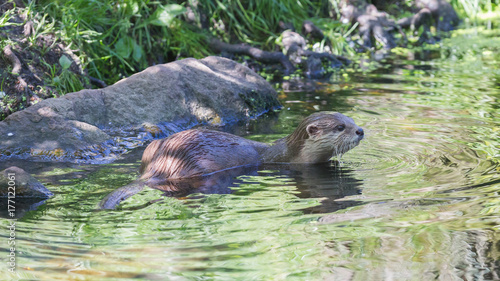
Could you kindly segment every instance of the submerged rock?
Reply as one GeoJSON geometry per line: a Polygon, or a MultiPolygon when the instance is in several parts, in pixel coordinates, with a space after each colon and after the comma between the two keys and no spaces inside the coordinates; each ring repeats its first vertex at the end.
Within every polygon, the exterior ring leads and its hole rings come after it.
{"type": "Polygon", "coordinates": [[[68,94],[60,98],[45,100],[22,111],[14,113],[0,123],[0,158],[12,157],[33,158],[40,157],[83,162],[112,154],[120,153],[139,145],[153,137],[161,137],[197,124],[206,123],[220,125],[258,116],[280,105],[275,91],[268,82],[248,68],[231,60],[218,57],[209,57],[202,59],[186,59],[166,64],[154,66],[103,89],[87,90],[68,94]]]}
{"type": "Polygon", "coordinates": [[[12,166],[0,172],[0,197],[11,197],[16,199],[17,202],[19,198],[48,198],[53,195],[46,187],[28,173],[22,169],[15,166],[12,166]]]}
{"type": "Polygon", "coordinates": [[[54,195],[53,193],[46,188],[46,187],[24,170],[15,166],[12,166],[0,172],[0,218],[17,219],[21,218],[29,211],[35,210],[40,206],[44,204],[47,199],[54,195]]]}

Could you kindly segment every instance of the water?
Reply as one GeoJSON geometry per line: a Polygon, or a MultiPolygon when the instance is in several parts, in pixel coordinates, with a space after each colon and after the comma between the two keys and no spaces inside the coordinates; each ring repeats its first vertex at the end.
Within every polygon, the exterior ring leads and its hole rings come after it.
{"type": "MultiPolygon", "coordinates": [[[[339,111],[351,117],[365,129],[366,137],[359,146],[346,154],[338,164],[310,166],[268,166],[246,172],[216,194],[182,194],[180,198],[164,197],[159,190],[145,189],[125,201],[115,210],[97,211],[96,206],[106,195],[136,178],[141,152],[140,148],[114,164],[78,166],[61,164],[15,163],[29,171],[56,194],[44,204],[24,214],[16,223],[17,273],[0,278],[56,280],[125,280],[130,279],[159,280],[500,280],[500,141],[500,54],[498,38],[487,32],[460,31],[443,43],[443,48],[428,52],[400,53],[377,65],[365,64],[356,72],[334,76],[317,92],[291,92],[279,94],[286,108],[277,116],[270,116],[231,130],[254,140],[273,141],[292,131],[302,117],[319,110],[339,111]],[[362,69],[377,69],[364,73],[362,69]]],[[[7,252],[7,220],[1,219],[1,251],[7,252]]]]}

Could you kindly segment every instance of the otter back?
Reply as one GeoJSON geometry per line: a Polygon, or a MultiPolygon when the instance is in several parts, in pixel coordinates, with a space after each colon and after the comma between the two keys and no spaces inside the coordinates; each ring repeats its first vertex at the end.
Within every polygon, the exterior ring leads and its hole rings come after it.
{"type": "Polygon", "coordinates": [[[200,176],[235,167],[247,165],[258,165],[261,161],[260,153],[269,146],[264,144],[245,139],[237,136],[222,132],[200,129],[193,129],[177,133],[167,138],[153,141],[146,149],[143,154],[141,167],[142,179],[149,179],[153,178],[160,179],[176,179],[200,176]]]}

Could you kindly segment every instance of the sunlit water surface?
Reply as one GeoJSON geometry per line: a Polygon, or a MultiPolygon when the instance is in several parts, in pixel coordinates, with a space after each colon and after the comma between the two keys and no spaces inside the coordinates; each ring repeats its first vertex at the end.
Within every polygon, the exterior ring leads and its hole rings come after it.
{"type": "MultiPolygon", "coordinates": [[[[115,210],[97,211],[96,206],[105,195],[136,178],[141,150],[133,152],[125,159],[108,165],[71,166],[36,163],[27,168],[56,195],[33,211],[26,211],[16,224],[17,273],[0,277],[28,280],[120,280],[137,278],[147,280],[491,280],[500,279],[500,165],[500,89],[500,57],[498,37],[478,36],[464,32],[445,42],[458,45],[445,51],[417,52],[416,57],[435,57],[429,60],[414,60],[412,54],[394,55],[372,72],[333,76],[319,91],[280,93],[285,109],[277,116],[269,116],[232,130],[251,139],[270,142],[291,132],[303,117],[317,111],[339,111],[351,117],[365,129],[366,135],[360,146],[344,155],[340,164],[312,166],[269,166],[239,177],[221,194],[193,194],[180,198],[165,197],[160,190],[146,189],[125,201],[115,210]],[[480,45],[472,48],[472,43],[455,44],[466,39],[480,45]]],[[[3,254],[7,252],[7,219],[1,219],[0,246],[3,254]]]]}

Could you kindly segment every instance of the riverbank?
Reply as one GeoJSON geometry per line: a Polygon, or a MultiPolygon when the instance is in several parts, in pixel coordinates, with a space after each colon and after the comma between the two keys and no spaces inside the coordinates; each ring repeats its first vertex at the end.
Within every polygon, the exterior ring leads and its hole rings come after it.
{"type": "MultiPolygon", "coordinates": [[[[222,55],[243,63],[270,81],[280,82],[291,77],[322,77],[334,73],[348,74],[353,69],[367,67],[366,58],[373,59],[375,51],[386,48],[385,42],[374,41],[368,49],[361,33],[363,21],[345,15],[348,5],[354,3],[359,11],[369,9],[378,21],[397,21],[415,15],[420,9],[407,2],[375,3],[378,10],[374,11],[362,1],[315,1],[311,0],[245,3],[241,1],[228,1],[196,3],[187,2],[180,5],[170,1],[162,5],[138,0],[130,1],[41,1],[28,3],[12,1],[0,1],[0,26],[2,55],[0,61],[1,86],[0,91],[0,120],[15,112],[52,97],[59,97],[82,89],[101,88],[145,69],[149,66],[170,62],[188,57],[203,58],[209,55],[222,55]],[[290,54],[290,37],[304,52],[290,54]],[[278,63],[265,62],[268,56],[254,55],[260,52],[268,52],[278,63]],[[237,49],[211,44],[209,38],[216,39],[237,49]],[[241,53],[240,42],[255,48],[241,53]],[[294,32],[285,34],[284,29],[294,32]]],[[[451,1],[452,6],[464,20],[464,24],[476,23],[479,18],[493,18],[499,13],[495,3],[472,6],[466,1],[451,1]]],[[[405,35],[410,43],[404,47],[410,47],[419,40],[419,30],[394,35],[395,41],[389,43],[403,46],[405,35]]],[[[436,26],[429,29],[435,34],[436,26]]],[[[382,26],[388,30],[392,27],[382,26]]]]}

